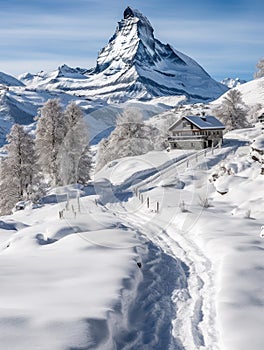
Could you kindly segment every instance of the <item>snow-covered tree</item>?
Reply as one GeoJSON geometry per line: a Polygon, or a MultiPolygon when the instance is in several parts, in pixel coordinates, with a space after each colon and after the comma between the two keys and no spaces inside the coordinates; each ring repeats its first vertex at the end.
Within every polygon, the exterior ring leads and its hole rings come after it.
{"type": "Polygon", "coordinates": [[[108,162],[118,158],[143,154],[155,149],[160,149],[164,148],[161,132],[156,128],[143,122],[140,111],[133,108],[129,108],[119,115],[116,121],[116,127],[109,137],[100,141],[97,158],[97,170],[101,169],[108,162]]]}
{"type": "Polygon", "coordinates": [[[0,195],[0,206],[1,214],[6,214],[10,213],[15,204],[19,201],[32,199],[38,191],[38,183],[35,152],[34,147],[34,142],[31,136],[26,133],[22,125],[14,124],[7,138],[8,144],[6,145],[7,157],[1,160],[1,166],[0,195]]]}
{"type": "Polygon", "coordinates": [[[260,59],[258,63],[256,65],[257,71],[254,75],[254,78],[257,79],[263,77],[264,77],[264,58],[263,58],[261,59],[260,59]]]}
{"type": "Polygon", "coordinates": [[[241,92],[236,89],[232,89],[223,97],[222,104],[215,109],[214,112],[217,116],[226,126],[226,130],[230,130],[235,129],[248,127],[249,125],[246,117],[249,109],[248,108],[243,101],[241,92]]]}
{"type": "Polygon", "coordinates": [[[260,113],[260,112],[263,108],[263,105],[259,103],[257,103],[252,106],[251,106],[248,115],[249,113],[250,122],[252,123],[256,123],[258,121],[258,117],[260,113]]]}
{"type": "Polygon", "coordinates": [[[64,114],[65,132],[65,136],[64,138],[58,154],[58,162],[59,174],[63,184],[65,185],[79,182],[82,183],[86,183],[90,179],[89,175],[91,164],[91,158],[89,154],[89,149],[88,145],[89,139],[87,123],[86,124],[82,110],[77,106],[75,102],[71,102],[67,107],[64,114]]]}
{"type": "Polygon", "coordinates": [[[79,160],[77,172],[77,183],[85,185],[86,184],[87,184],[90,179],[90,172],[92,164],[92,159],[89,145],[87,145],[84,149],[79,160]]]}
{"type": "Polygon", "coordinates": [[[38,158],[38,163],[42,172],[44,176],[46,176],[52,185],[57,185],[61,183],[60,175],[58,168],[58,154],[60,150],[65,136],[66,130],[65,121],[63,112],[61,104],[59,99],[49,99],[39,111],[37,127],[36,132],[36,147],[38,158]]]}

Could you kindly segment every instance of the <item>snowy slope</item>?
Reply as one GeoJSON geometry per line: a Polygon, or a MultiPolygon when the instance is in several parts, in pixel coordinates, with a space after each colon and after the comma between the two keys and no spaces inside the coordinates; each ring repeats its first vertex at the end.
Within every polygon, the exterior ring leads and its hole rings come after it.
{"type": "Polygon", "coordinates": [[[1,218],[0,225],[0,260],[1,264],[0,319],[0,335],[1,347],[12,350],[37,349],[42,350],[49,349],[60,350],[86,348],[114,349],[115,333],[119,334],[126,326],[126,308],[129,300],[134,298],[135,290],[141,278],[137,263],[138,255],[136,246],[141,244],[135,232],[120,224],[113,215],[105,213],[95,205],[94,196],[81,198],[81,209],[79,213],[76,198],[76,189],[71,188],[64,191],[60,189],[57,195],[49,196],[44,207],[35,209],[28,208],[23,212],[18,212],[12,216],[1,218]],[[61,199],[66,197],[67,192],[70,196],[70,208],[78,212],[76,216],[72,210],[64,212],[63,220],[59,220],[59,212],[65,208],[65,203],[61,203],[61,199]]]}
{"type": "MultiPolygon", "coordinates": [[[[245,103],[250,106],[252,106],[258,103],[264,105],[264,78],[259,78],[237,86],[234,88],[238,90],[242,93],[242,98],[245,103]]],[[[218,99],[213,103],[220,103],[224,95],[218,99]]]]}
{"type": "Polygon", "coordinates": [[[140,100],[150,100],[154,97],[172,95],[185,96],[191,101],[215,99],[226,91],[226,87],[212,79],[194,60],[172,48],[169,44],[163,44],[152,35],[154,31],[147,18],[138,11],[128,7],[124,13],[124,18],[119,22],[115,33],[108,43],[99,53],[95,69],[87,70],[78,68],[74,69],[64,65],[50,73],[41,72],[35,75],[27,73],[19,78],[28,86],[64,90],[72,93],[95,98],[99,97],[110,102],[124,102],[132,98],[140,100]]]}
{"type": "Polygon", "coordinates": [[[68,349],[133,350],[137,349],[152,350],[168,349],[191,350],[234,350],[263,350],[263,256],[264,242],[260,235],[260,229],[264,222],[263,202],[264,176],[260,174],[261,165],[250,158],[251,142],[261,133],[260,127],[237,131],[227,134],[223,148],[212,153],[202,151],[197,154],[182,151],[154,152],[141,156],[121,159],[112,162],[96,174],[94,186],[88,186],[82,194],[78,211],[77,187],[59,188],[43,199],[40,207],[17,212],[0,220],[0,257],[1,267],[0,284],[0,340],[3,347],[12,350],[22,350],[30,348],[64,350],[68,349]],[[70,201],[69,210],[65,210],[67,193],[70,201]],[[63,210],[63,219],[59,219],[59,212],[63,210]],[[140,270],[137,265],[140,260],[143,264],[140,270]],[[226,194],[220,194],[224,187],[226,194]]]}
{"type": "Polygon", "coordinates": [[[4,87],[13,86],[23,86],[23,83],[19,80],[15,78],[14,77],[2,72],[0,72],[0,86],[1,84],[0,88],[4,87]]]}
{"type": "Polygon", "coordinates": [[[123,189],[123,197],[126,191],[134,191],[134,196],[127,201],[110,201],[104,205],[128,224],[137,229],[171,255],[178,258],[188,267],[188,286],[171,294],[175,304],[176,314],[172,321],[174,336],[177,340],[179,349],[234,350],[262,350],[264,341],[262,325],[264,321],[262,309],[263,301],[263,256],[264,242],[260,235],[264,217],[263,206],[264,175],[260,175],[261,165],[251,159],[250,152],[252,142],[262,131],[259,127],[253,129],[239,130],[227,134],[224,147],[213,154],[201,152],[198,156],[189,156],[178,164],[163,168],[160,164],[162,158],[164,164],[177,155],[177,151],[149,154],[139,157],[121,159],[101,170],[98,176],[103,176],[114,182],[118,193],[123,189]],[[133,175],[125,169],[134,169],[133,175]],[[159,212],[157,212],[157,202],[159,202],[159,212]],[[221,194],[224,187],[226,194],[221,194]],[[216,182],[211,180],[217,176],[216,182]]]}

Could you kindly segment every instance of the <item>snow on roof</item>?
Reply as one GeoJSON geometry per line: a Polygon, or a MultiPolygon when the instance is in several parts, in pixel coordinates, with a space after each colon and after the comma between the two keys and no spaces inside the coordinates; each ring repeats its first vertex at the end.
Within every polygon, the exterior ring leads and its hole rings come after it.
{"type": "Polygon", "coordinates": [[[225,127],[216,117],[206,115],[208,116],[201,116],[203,117],[197,116],[185,116],[184,118],[190,122],[200,129],[204,130],[207,129],[224,129],[225,127]]]}
{"type": "Polygon", "coordinates": [[[257,137],[252,144],[251,147],[256,150],[263,151],[264,151],[264,135],[261,135],[257,137]]]}

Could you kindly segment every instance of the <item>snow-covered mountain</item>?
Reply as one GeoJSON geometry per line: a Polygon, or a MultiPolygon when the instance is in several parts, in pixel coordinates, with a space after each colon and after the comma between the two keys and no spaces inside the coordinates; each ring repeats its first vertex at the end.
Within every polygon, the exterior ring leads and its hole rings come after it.
{"type": "Polygon", "coordinates": [[[14,77],[2,72],[0,72],[0,88],[3,88],[3,86],[7,87],[8,86],[23,86],[23,83],[14,77]]]}
{"type": "Polygon", "coordinates": [[[90,70],[78,68],[74,69],[64,65],[50,73],[41,72],[35,75],[27,73],[19,78],[27,85],[35,88],[58,89],[74,94],[96,98],[100,97],[110,103],[121,103],[131,99],[144,100],[150,100],[154,97],[173,95],[179,96],[184,95],[188,101],[207,101],[215,99],[226,91],[226,87],[212,79],[204,69],[191,58],[176,50],[171,45],[162,43],[154,37],[154,31],[148,19],[137,10],[128,7],[124,13],[124,18],[119,22],[114,34],[107,44],[99,53],[97,60],[96,67],[90,70]]]}
{"type": "Polygon", "coordinates": [[[233,88],[239,85],[246,83],[248,81],[238,78],[226,78],[221,81],[221,84],[225,85],[229,88],[233,88]]]}

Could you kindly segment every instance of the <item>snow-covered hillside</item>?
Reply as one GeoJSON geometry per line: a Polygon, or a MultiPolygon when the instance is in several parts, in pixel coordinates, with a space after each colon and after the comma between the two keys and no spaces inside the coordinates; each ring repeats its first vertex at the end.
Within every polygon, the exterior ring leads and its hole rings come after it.
{"type": "Polygon", "coordinates": [[[3,348],[12,350],[37,349],[64,350],[68,349],[133,350],[137,349],[154,350],[167,349],[194,350],[262,350],[264,341],[263,330],[263,258],[264,242],[260,235],[264,221],[263,201],[264,177],[261,173],[261,164],[253,160],[250,154],[252,141],[261,133],[261,127],[234,131],[226,135],[223,149],[197,153],[173,150],[169,151],[151,152],[145,155],[116,160],[105,166],[95,177],[94,183],[84,189],[74,186],[58,188],[45,197],[37,207],[29,207],[10,216],[0,218],[0,261],[1,265],[0,284],[0,340],[3,348]],[[82,197],[78,202],[78,190],[82,197]]]}
{"type": "Polygon", "coordinates": [[[193,59],[174,49],[171,45],[162,43],[153,36],[153,29],[148,19],[137,10],[128,7],[124,13],[124,18],[119,22],[115,33],[106,46],[100,51],[95,68],[89,70],[78,68],[74,69],[64,65],[50,73],[41,72],[35,75],[27,73],[19,78],[28,86],[32,87],[63,90],[76,95],[86,96],[90,98],[101,98],[109,103],[125,102],[130,99],[145,100],[150,100],[154,97],[171,95],[184,96],[191,101],[208,101],[216,98],[226,91],[226,87],[212,79],[193,59]]]}
{"type": "Polygon", "coordinates": [[[23,86],[23,83],[19,80],[9,75],[2,72],[0,72],[0,89],[3,88],[5,88],[9,86],[23,86]]]}
{"type": "Polygon", "coordinates": [[[136,228],[172,256],[179,258],[188,268],[188,283],[185,288],[177,289],[171,294],[175,304],[176,314],[172,320],[174,337],[177,339],[178,349],[245,350],[251,347],[255,350],[262,350],[264,340],[262,327],[264,320],[262,311],[264,282],[263,273],[264,268],[263,261],[264,240],[260,235],[264,220],[263,201],[264,177],[261,173],[261,164],[251,159],[251,142],[261,133],[261,127],[235,131],[227,134],[223,148],[214,152],[201,152],[197,155],[192,155],[175,165],[171,165],[171,158],[175,156],[177,151],[150,154],[139,157],[122,159],[104,168],[98,176],[107,177],[114,183],[118,191],[130,184],[137,194],[126,201],[110,201],[104,205],[131,226],[136,228]],[[162,157],[164,166],[160,166],[162,157]]]}
{"type": "MultiPolygon", "coordinates": [[[[258,104],[260,104],[264,105],[264,77],[262,78],[256,79],[240,85],[239,85],[234,88],[241,92],[243,101],[248,105],[251,106],[258,104]]],[[[220,103],[225,94],[215,101],[213,102],[216,103],[220,103]]]]}

